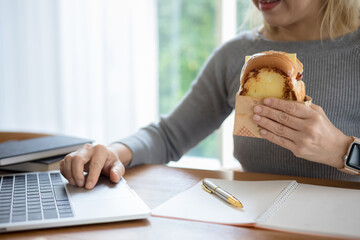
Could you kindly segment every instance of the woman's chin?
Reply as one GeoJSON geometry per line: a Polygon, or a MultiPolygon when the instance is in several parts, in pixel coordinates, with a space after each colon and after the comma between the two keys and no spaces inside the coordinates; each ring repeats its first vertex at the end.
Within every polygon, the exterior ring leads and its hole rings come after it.
{"type": "Polygon", "coordinates": [[[288,23],[291,23],[291,20],[290,20],[284,16],[280,16],[275,14],[271,16],[266,15],[268,14],[263,14],[263,17],[266,23],[271,26],[276,27],[285,27],[291,24],[288,23]]]}

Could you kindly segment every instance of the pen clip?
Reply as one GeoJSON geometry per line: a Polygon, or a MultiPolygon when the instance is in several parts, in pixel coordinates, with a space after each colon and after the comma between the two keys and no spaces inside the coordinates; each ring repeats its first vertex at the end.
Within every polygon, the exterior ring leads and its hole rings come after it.
{"type": "Polygon", "coordinates": [[[211,190],[202,183],[202,186],[203,190],[204,190],[209,193],[213,193],[211,190]]]}

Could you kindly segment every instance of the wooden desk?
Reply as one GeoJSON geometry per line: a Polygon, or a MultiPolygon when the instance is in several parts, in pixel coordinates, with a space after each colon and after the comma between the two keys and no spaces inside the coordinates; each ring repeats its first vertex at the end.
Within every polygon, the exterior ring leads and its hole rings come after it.
{"type": "Polygon", "coordinates": [[[3,142],[11,140],[23,140],[35,138],[50,136],[50,134],[40,133],[22,132],[0,132],[0,142],[3,142]]]}
{"type": "MultiPolygon", "coordinates": [[[[228,226],[222,225],[180,220],[151,217],[149,219],[114,223],[89,225],[49,229],[13,233],[1,234],[0,239],[87,239],[170,239],[257,239],[255,240],[268,239],[284,240],[293,239],[327,239],[329,238],[316,237],[249,228],[228,226]]],[[[216,171],[174,168],[161,165],[143,165],[127,170],[125,178],[129,184],[152,209],[177,194],[187,189],[205,177],[241,180],[257,180],[294,179],[300,182],[305,183],[357,189],[360,189],[360,183],[326,180],[283,176],[266,174],[246,173],[227,171],[216,171]]]]}

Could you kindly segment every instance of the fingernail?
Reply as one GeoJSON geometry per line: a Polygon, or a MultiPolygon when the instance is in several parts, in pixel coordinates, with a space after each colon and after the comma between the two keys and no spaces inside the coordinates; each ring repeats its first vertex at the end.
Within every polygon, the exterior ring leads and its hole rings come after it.
{"type": "Polygon", "coordinates": [[[262,118],[260,116],[255,114],[253,117],[253,120],[258,121],[262,118]]]}
{"type": "Polygon", "coordinates": [[[271,99],[267,98],[264,100],[264,104],[269,105],[271,103],[271,99]]]}
{"type": "Polygon", "coordinates": [[[84,181],[83,180],[79,180],[78,182],[78,186],[81,187],[84,185],[84,181]]]}
{"type": "Polygon", "coordinates": [[[264,129],[261,129],[260,132],[262,135],[266,135],[267,133],[268,132],[264,129]]]}
{"type": "Polygon", "coordinates": [[[119,167],[118,166],[114,166],[112,169],[113,172],[118,173],[119,169],[119,167]]]}
{"type": "Polygon", "coordinates": [[[87,189],[91,189],[93,185],[91,181],[87,181],[86,186],[85,186],[87,189]]]}
{"type": "Polygon", "coordinates": [[[111,180],[114,182],[118,182],[121,178],[120,174],[118,172],[114,171],[115,175],[112,176],[111,180]]]}
{"type": "Polygon", "coordinates": [[[70,179],[68,180],[71,185],[75,185],[75,181],[72,179],[70,179]]]}
{"type": "Polygon", "coordinates": [[[262,109],[260,106],[256,106],[254,109],[254,112],[259,113],[263,110],[262,109]]]}

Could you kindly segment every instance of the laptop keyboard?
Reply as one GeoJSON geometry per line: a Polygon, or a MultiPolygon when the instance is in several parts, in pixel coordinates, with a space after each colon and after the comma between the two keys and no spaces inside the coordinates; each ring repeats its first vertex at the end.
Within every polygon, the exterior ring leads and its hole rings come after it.
{"type": "Polygon", "coordinates": [[[5,176],[0,177],[0,224],[15,222],[34,221],[36,220],[64,218],[73,217],[73,213],[64,184],[61,178],[60,173],[56,172],[44,172],[42,173],[30,173],[5,176]]]}

